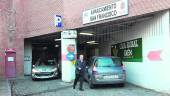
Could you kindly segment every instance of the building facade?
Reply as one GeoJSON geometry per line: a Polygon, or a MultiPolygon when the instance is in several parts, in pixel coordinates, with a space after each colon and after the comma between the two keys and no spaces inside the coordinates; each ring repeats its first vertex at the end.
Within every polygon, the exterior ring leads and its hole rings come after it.
{"type": "Polygon", "coordinates": [[[170,92],[170,87],[166,85],[170,85],[170,75],[169,77],[170,69],[169,59],[170,53],[170,44],[169,46],[170,38],[170,10],[169,12],[170,4],[170,0],[128,0],[128,14],[118,17],[101,20],[94,22],[83,24],[83,12],[109,4],[122,0],[90,0],[86,1],[78,0],[42,0],[1,0],[0,3],[0,67],[0,76],[5,78],[5,49],[10,48],[14,48],[16,52],[16,73],[17,77],[24,76],[24,72],[26,71],[24,67],[25,62],[24,59],[25,54],[29,54],[32,58],[32,51],[30,42],[27,43],[26,39],[33,38],[39,36],[51,34],[71,29],[78,30],[89,30],[94,29],[96,32],[103,30],[102,34],[106,32],[110,36],[102,37],[102,41],[97,49],[99,55],[111,55],[111,49],[112,45],[140,38],[142,38],[142,42],[141,55],[142,61],[138,62],[130,61],[124,62],[127,73],[127,82],[129,82],[136,85],[155,90],[168,93],[170,92]],[[58,15],[62,16],[63,28],[57,28],[54,24],[54,15],[58,15]],[[105,31],[102,29],[106,29],[108,31],[105,31]],[[106,38],[113,38],[111,39],[105,39],[106,38]]]}

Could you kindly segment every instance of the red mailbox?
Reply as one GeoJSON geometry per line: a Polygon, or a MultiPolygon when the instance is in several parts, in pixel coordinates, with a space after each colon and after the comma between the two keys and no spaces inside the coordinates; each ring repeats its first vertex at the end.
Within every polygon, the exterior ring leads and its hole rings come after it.
{"type": "Polygon", "coordinates": [[[16,53],[14,49],[10,48],[11,49],[6,49],[5,54],[6,52],[5,57],[5,73],[7,78],[15,78],[16,76],[16,53]]]}

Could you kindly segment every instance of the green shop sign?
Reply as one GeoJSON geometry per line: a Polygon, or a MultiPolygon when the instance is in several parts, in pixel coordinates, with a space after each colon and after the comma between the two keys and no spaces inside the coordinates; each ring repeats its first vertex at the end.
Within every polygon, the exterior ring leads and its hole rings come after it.
{"type": "Polygon", "coordinates": [[[112,56],[116,56],[121,57],[123,61],[128,62],[141,62],[143,61],[142,54],[142,38],[137,38],[139,39],[136,39],[120,43],[119,43],[112,45],[111,50],[111,54],[112,56]]]}

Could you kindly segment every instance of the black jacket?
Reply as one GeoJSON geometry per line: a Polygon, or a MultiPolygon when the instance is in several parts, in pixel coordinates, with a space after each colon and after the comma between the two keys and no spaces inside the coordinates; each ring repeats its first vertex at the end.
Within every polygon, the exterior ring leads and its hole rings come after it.
{"type": "Polygon", "coordinates": [[[82,61],[78,60],[76,62],[75,68],[76,66],[76,74],[82,74],[83,75],[86,69],[86,62],[85,61],[81,62],[82,61]],[[78,69],[81,68],[80,70],[78,69]]]}

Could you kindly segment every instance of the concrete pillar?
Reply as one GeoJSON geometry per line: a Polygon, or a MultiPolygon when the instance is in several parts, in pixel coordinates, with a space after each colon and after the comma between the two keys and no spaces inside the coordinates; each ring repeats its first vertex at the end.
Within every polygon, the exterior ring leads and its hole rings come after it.
{"type": "Polygon", "coordinates": [[[25,42],[24,49],[24,75],[31,75],[32,61],[32,46],[31,42],[25,42]]]}
{"type": "Polygon", "coordinates": [[[74,80],[75,76],[75,62],[77,55],[76,57],[77,51],[76,42],[77,32],[73,30],[69,30],[67,31],[63,31],[61,34],[61,49],[62,61],[61,59],[62,63],[61,61],[62,66],[61,64],[62,68],[62,80],[66,82],[70,82],[74,80]]]}

